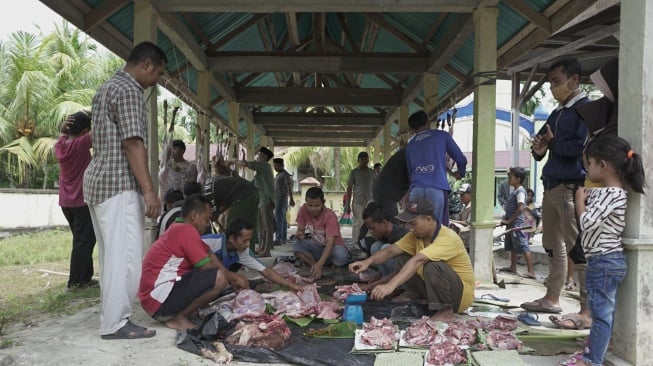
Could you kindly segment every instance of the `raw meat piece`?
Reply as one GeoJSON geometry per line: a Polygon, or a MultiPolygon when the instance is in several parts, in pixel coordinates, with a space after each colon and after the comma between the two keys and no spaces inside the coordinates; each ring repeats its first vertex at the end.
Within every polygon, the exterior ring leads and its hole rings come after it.
{"type": "Polygon", "coordinates": [[[428,346],[435,343],[437,338],[438,343],[442,343],[445,339],[445,337],[437,337],[439,335],[436,323],[430,320],[429,316],[423,316],[422,318],[416,321],[406,328],[403,337],[403,341],[410,345],[421,346],[428,346]]]}
{"type": "Polygon", "coordinates": [[[313,278],[303,277],[298,274],[299,272],[296,267],[292,264],[288,262],[283,261],[276,264],[272,267],[280,276],[288,280],[289,282],[297,284],[306,284],[314,282],[313,278]]]}
{"type": "Polygon", "coordinates": [[[304,311],[304,307],[299,297],[295,293],[288,291],[276,291],[272,293],[265,296],[269,299],[270,304],[276,309],[275,315],[286,315],[290,317],[301,317],[305,315],[304,311]]]}
{"type": "Polygon", "coordinates": [[[398,327],[392,323],[392,321],[386,318],[382,319],[377,319],[373,316],[372,316],[369,323],[363,323],[363,332],[361,335],[361,343],[373,346],[378,346],[384,349],[392,349],[396,339],[398,327]]]}
{"type": "Polygon", "coordinates": [[[493,330],[488,333],[486,340],[486,344],[493,349],[512,350],[521,350],[523,346],[522,342],[517,339],[513,334],[508,331],[493,330]]]}
{"type": "Polygon", "coordinates": [[[518,326],[518,321],[515,317],[511,317],[502,315],[498,315],[488,327],[488,329],[492,329],[506,331],[511,331],[515,330],[518,326]]]}
{"type": "Polygon", "coordinates": [[[340,315],[338,314],[341,310],[341,306],[335,302],[329,301],[320,301],[319,306],[319,314],[316,315],[317,318],[326,319],[338,319],[340,315]]]}
{"type": "Polygon", "coordinates": [[[287,339],[290,337],[291,332],[283,319],[275,315],[263,315],[259,317],[241,320],[237,325],[234,332],[225,339],[230,344],[276,350],[283,348],[287,339]]]}
{"type": "Polygon", "coordinates": [[[444,342],[446,343],[437,344],[430,346],[428,356],[426,360],[429,364],[438,366],[441,365],[452,364],[456,365],[467,362],[466,353],[464,350],[457,345],[449,342],[444,342]]]}
{"type": "Polygon", "coordinates": [[[232,313],[227,321],[249,317],[258,317],[264,314],[265,310],[265,301],[262,296],[262,295],[255,291],[250,289],[244,289],[238,293],[238,294],[231,305],[232,313]]]}
{"type": "Polygon", "coordinates": [[[347,285],[335,286],[336,290],[331,297],[336,300],[343,301],[351,294],[361,294],[366,293],[359,286],[356,282],[351,285],[347,285]]]}

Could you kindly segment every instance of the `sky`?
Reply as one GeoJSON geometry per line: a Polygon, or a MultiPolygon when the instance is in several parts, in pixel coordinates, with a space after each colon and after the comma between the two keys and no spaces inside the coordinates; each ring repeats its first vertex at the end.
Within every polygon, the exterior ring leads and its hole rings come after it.
{"type": "Polygon", "coordinates": [[[55,24],[60,24],[63,18],[49,8],[38,0],[22,0],[12,2],[11,6],[3,6],[0,12],[0,39],[6,41],[11,33],[19,31],[26,31],[32,33],[38,34],[40,28],[43,32],[47,34],[55,29],[55,24]]]}

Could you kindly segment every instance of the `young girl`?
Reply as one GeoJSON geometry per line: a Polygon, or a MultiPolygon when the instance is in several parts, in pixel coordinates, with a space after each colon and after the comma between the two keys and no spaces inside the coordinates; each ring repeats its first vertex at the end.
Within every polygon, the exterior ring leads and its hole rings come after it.
{"type": "Polygon", "coordinates": [[[619,286],[626,274],[627,268],[621,237],[625,224],[625,213],[627,205],[627,195],[626,188],[638,193],[643,193],[645,178],[641,157],[633,151],[625,140],[619,137],[606,135],[595,138],[585,147],[584,158],[588,177],[592,182],[603,184],[601,188],[579,188],[575,195],[576,209],[582,231],[582,244],[587,261],[586,285],[589,298],[589,304],[593,320],[590,330],[588,345],[583,354],[577,354],[560,364],[573,365],[602,365],[612,332],[616,293],[619,286]]]}

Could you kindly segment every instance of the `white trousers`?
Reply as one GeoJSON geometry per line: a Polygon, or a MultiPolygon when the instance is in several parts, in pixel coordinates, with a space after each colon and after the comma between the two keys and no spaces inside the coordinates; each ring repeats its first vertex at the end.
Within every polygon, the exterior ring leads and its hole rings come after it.
{"type": "Polygon", "coordinates": [[[102,305],[100,335],[113,334],[125,325],[132,312],[132,307],[136,299],[142,268],[142,255],[144,240],[144,203],[142,195],[134,191],[125,191],[99,204],[89,205],[90,212],[94,227],[99,252],[101,297],[102,305]]]}

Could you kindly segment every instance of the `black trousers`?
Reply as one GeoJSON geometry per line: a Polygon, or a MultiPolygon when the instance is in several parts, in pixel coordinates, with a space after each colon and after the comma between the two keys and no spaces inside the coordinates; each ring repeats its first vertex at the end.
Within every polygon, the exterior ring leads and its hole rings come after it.
{"type": "MultiPolygon", "coordinates": [[[[424,279],[416,274],[403,284],[405,291],[419,295],[427,299],[428,306],[429,310],[437,311],[441,310],[452,309],[457,313],[460,305],[464,287],[463,282],[455,271],[445,261],[432,261],[424,264],[424,279]]],[[[412,257],[406,254],[401,254],[395,258],[395,270],[398,272],[412,257]]]]}
{"type": "Polygon", "coordinates": [[[88,205],[74,208],[62,207],[62,211],[68,222],[73,236],[70,264],[70,273],[68,283],[68,287],[78,286],[88,283],[92,278],[94,272],[92,255],[96,243],[96,239],[88,205]]]}

